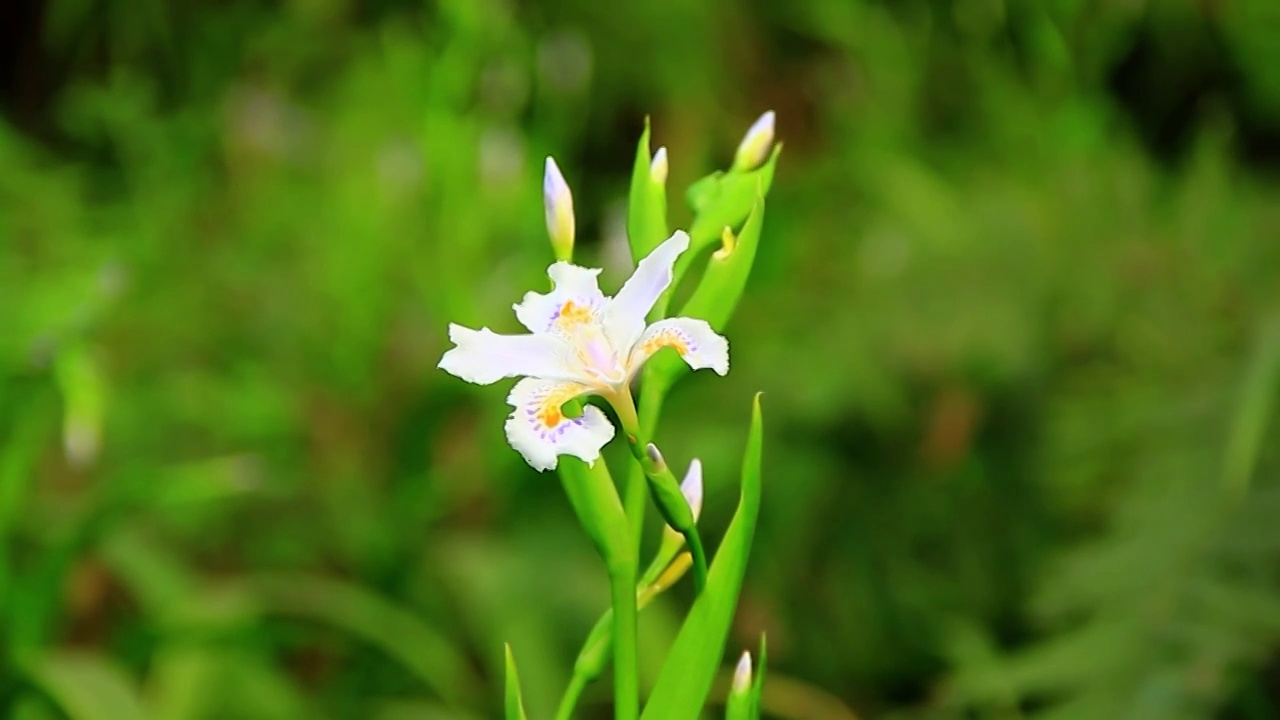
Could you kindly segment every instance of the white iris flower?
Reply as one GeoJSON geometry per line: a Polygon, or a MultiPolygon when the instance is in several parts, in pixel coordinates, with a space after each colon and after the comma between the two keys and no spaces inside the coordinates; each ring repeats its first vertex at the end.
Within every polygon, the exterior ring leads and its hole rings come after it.
{"type": "Polygon", "coordinates": [[[445,353],[437,366],[466,381],[486,385],[508,377],[523,377],[512,389],[507,400],[515,409],[504,426],[509,442],[535,470],[555,469],[560,455],[573,455],[589,463],[598,459],[602,447],[614,436],[614,426],[598,408],[587,405],[579,417],[567,417],[561,407],[574,398],[595,395],[631,407],[630,383],[647,359],[664,347],[674,348],[692,369],[710,368],[722,376],[728,372],[728,343],[703,320],[677,317],[646,324],[646,316],[672,281],[674,262],[689,246],[688,234],[679,230],[639,263],[633,275],[612,299],[602,294],[596,281],[600,271],[557,261],[547,272],[555,287],[549,294],[529,293],[513,309],[530,334],[502,335],[483,327],[478,331],[451,323],[448,336],[457,346],[445,353]]]}

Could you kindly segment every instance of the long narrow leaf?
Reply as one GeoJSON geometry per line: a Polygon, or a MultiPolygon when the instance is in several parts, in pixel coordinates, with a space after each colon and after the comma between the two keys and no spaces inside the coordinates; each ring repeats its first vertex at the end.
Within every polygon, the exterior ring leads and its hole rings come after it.
{"type": "Polygon", "coordinates": [[[356,585],[316,575],[259,575],[251,584],[254,595],[267,610],[306,618],[344,630],[376,646],[401,663],[448,703],[469,706],[478,700],[480,684],[463,654],[450,639],[410,611],[356,585]]]}
{"type": "Polygon", "coordinates": [[[105,657],[86,653],[61,652],[41,656],[25,664],[25,673],[30,681],[52,699],[71,720],[145,720],[149,717],[134,684],[122,669],[105,657]]]}
{"type": "Polygon", "coordinates": [[[762,632],[759,650],[751,692],[751,703],[753,710],[753,717],[757,718],[761,716],[763,706],[762,702],[763,688],[767,664],[767,648],[766,637],[762,632]]]}
{"type": "Polygon", "coordinates": [[[707,586],[693,606],[667,657],[641,719],[656,720],[697,717],[709,694],[722,659],[724,646],[735,611],[756,526],[761,496],[762,422],[759,394],[754,398],[751,425],[742,470],[741,495],[739,505],[710,569],[707,586]]]}
{"type": "Polygon", "coordinates": [[[520,684],[515,659],[510,644],[505,644],[505,720],[527,720],[521,695],[520,684]]]}

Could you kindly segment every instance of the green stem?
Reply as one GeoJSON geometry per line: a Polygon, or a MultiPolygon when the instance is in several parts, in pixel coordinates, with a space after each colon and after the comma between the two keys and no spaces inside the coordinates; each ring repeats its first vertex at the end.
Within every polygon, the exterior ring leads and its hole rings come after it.
{"type": "Polygon", "coordinates": [[[555,716],[555,720],[571,720],[574,711],[590,679],[575,672],[561,700],[555,716]]]}
{"type": "Polygon", "coordinates": [[[636,720],[639,710],[636,609],[637,553],[631,546],[627,518],[607,467],[602,460],[589,466],[573,457],[560,458],[561,478],[567,494],[582,525],[604,559],[610,580],[613,609],[613,655],[615,670],[615,712],[617,720],[636,720]]]}
{"type": "Polygon", "coordinates": [[[630,524],[630,545],[638,551],[641,545],[646,508],[647,490],[647,479],[641,466],[637,462],[628,463],[628,469],[624,491],[624,508],[630,524]]]}
{"type": "MultiPolygon", "coordinates": [[[[647,482],[643,467],[638,463],[631,463],[628,469],[624,494],[624,506],[627,517],[631,524],[632,546],[639,550],[641,543],[646,510],[647,482]]],[[[653,376],[646,376],[640,391],[640,400],[637,425],[640,443],[647,444],[651,439],[660,414],[668,384],[660,382],[658,378],[653,376]]]]}
{"type": "Polygon", "coordinates": [[[708,568],[706,555],[699,534],[695,531],[683,533],[692,558],[692,567],[695,590],[699,595],[706,586],[708,568]]]}
{"type": "Polygon", "coordinates": [[[609,399],[618,415],[634,459],[641,468],[656,504],[669,525],[684,536],[694,561],[693,571],[696,591],[700,593],[705,586],[707,571],[706,555],[690,509],[680,490],[679,483],[661,458],[649,455],[651,445],[643,433],[630,392],[623,392],[609,399]]]}
{"type": "Polygon", "coordinates": [[[615,701],[615,719],[620,720],[635,720],[638,715],[639,702],[636,582],[637,566],[634,553],[627,552],[626,562],[618,562],[610,570],[614,631],[615,701]]]}

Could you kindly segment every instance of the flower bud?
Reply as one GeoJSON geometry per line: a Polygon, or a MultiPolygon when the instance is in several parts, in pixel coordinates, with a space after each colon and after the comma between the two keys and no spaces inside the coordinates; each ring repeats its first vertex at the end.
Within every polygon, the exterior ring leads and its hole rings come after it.
{"type": "Polygon", "coordinates": [[[751,656],[749,652],[744,651],[734,671],[730,689],[726,701],[726,720],[754,720],[759,717],[753,704],[752,682],[753,677],[751,656]]]}
{"type": "Polygon", "coordinates": [[[650,442],[646,447],[646,455],[652,462],[655,468],[659,472],[666,469],[665,459],[657,446],[650,442]]]}
{"type": "Polygon", "coordinates": [[[657,446],[650,442],[646,447],[642,463],[649,483],[652,496],[660,513],[671,528],[683,534],[695,532],[696,519],[679,483],[674,478],[657,446]]]}
{"type": "Polygon", "coordinates": [[[656,184],[665,186],[668,174],[668,164],[667,151],[665,147],[660,147],[655,153],[650,164],[650,179],[656,184]]]}
{"type": "Polygon", "coordinates": [[[703,482],[701,462],[695,458],[691,462],[685,477],[680,486],[681,491],[689,505],[696,522],[700,515],[703,499],[703,482]]]}
{"type": "Polygon", "coordinates": [[[741,172],[750,171],[760,166],[767,158],[773,145],[775,133],[775,112],[767,111],[759,117],[746,133],[736,151],[732,169],[741,172]]]}
{"type": "Polygon", "coordinates": [[[553,158],[548,156],[546,160],[544,179],[544,202],[546,225],[555,256],[560,261],[570,261],[572,257],[575,233],[575,225],[572,196],[569,188],[561,172],[553,158]]]}
{"type": "Polygon", "coordinates": [[[752,678],[752,663],[749,651],[744,651],[735,669],[732,684],[731,693],[736,694],[743,694],[749,689],[752,678]]]}

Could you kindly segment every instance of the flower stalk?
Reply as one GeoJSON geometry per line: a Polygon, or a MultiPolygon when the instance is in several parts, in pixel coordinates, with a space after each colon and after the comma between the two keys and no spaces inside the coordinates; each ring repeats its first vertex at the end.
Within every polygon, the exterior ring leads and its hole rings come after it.
{"type": "Polygon", "coordinates": [[[605,562],[610,583],[612,611],[613,656],[615,671],[615,717],[619,720],[636,720],[639,706],[638,675],[637,609],[636,588],[638,570],[636,552],[630,542],[629,524],[607,468],[602,461],[588,465],[574,458],[567,458],[559,465],[562,483],[578,518],[605,562]]]}
{"type": "Polygon", "coordinates": [[[706,584],[707,562],[704,549],[696,527],[696,520],[691,507],[657,447],[641,434],[640,425],[633,400],[629,392],[622,392],[609,399],[616,411],[633,456],[646,477],[651,496],[667,524],[683,536],[693,559],[693,572],[696,591],[700,594],[706,584]]]}

